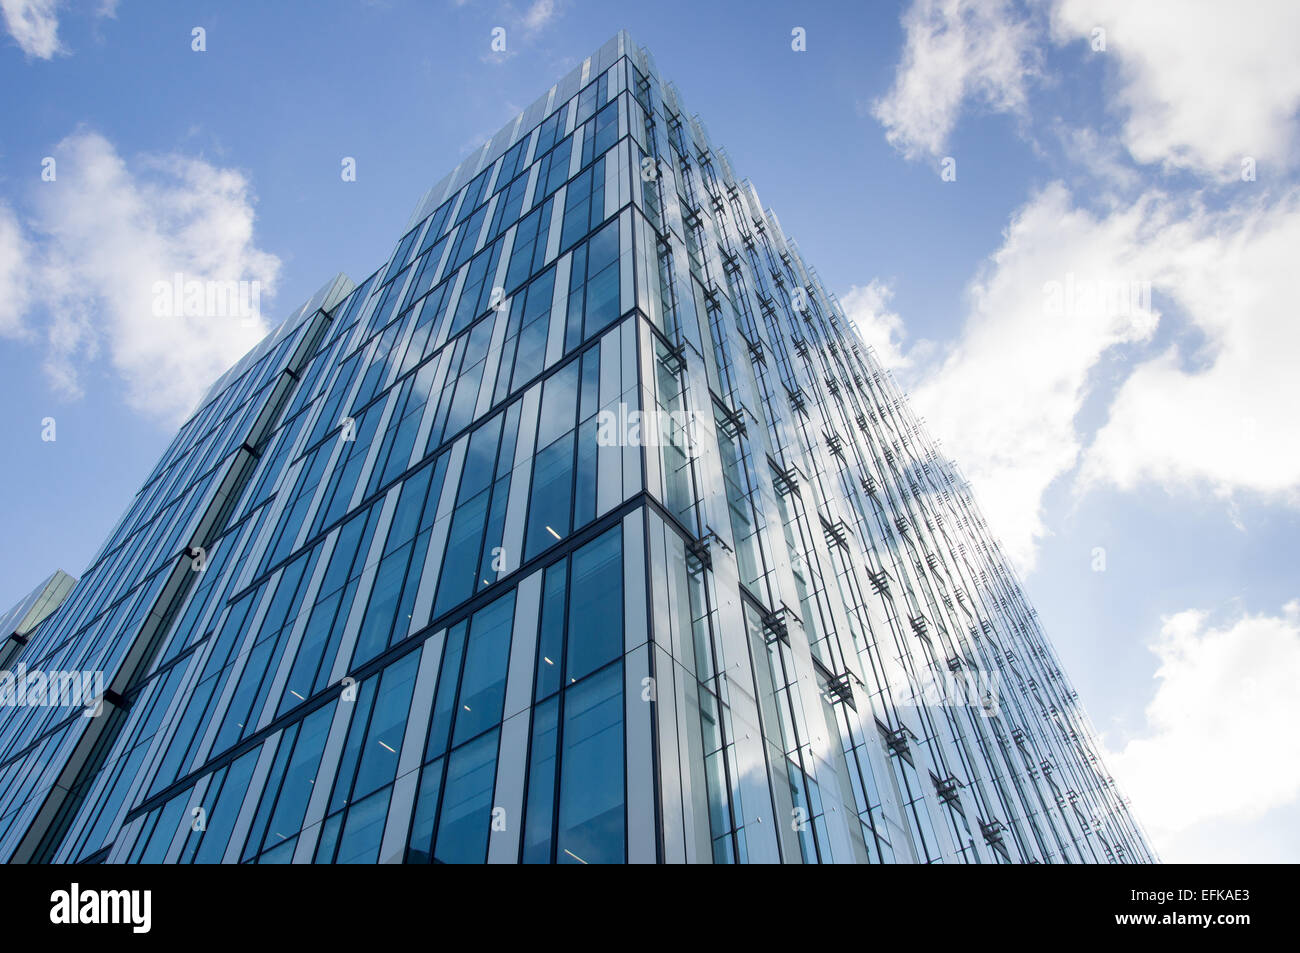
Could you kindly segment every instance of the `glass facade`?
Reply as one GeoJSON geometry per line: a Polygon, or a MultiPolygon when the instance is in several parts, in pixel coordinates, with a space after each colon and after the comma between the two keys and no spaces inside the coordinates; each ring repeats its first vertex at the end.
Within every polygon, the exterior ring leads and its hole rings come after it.
{"type": "Polygon", "coordinates": [[[1090,726],[1019,585],[966,489],[779,225],[658,75],[649,54],[620,33],[424,196],[389,260],[359,285],[340,275],[218,381],[172,443],[69,598],[22,643],[15,658],[33,670],[103,672],[99,714],[55,706],[0,708],[0,858],[17,861],[298,863],[447,862],[1144,862],[1154,857],[1098,755],[1090,726]]]}

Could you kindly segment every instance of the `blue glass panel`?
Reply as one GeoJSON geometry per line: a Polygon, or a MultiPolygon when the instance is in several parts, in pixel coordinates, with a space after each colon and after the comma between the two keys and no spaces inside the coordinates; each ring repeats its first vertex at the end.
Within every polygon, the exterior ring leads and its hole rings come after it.
{"type": "Polygon", "coordinates": [[[515,596],[513,591],[475,613],[471,622],[459,697],[453,745],[458,745],[500,721],[502,713],[510,648],[515,596]]]}
{"type": "Polygon", "coordinates": [[[574,436],[572,431],[538,453],[534,463],[525,552],[528,559],[568,535],[570,529],[574,436]]]}
{"type": "Polygon", "coordinates": [[[481,863],[485,861],[491,822],[492,799],[496,765],[498,732],[492,731],[453,751],[448,760],[447,774],[438,823],[434,854],[435,861],[446,863],[481,863]]]}
{"type": "Polygon", "coordinates": [[[408,842],[407,863],[429,863],[431,859],[431,847],[438,806],[444,763],[441,757],[423,768],[417,795],[408,842]]]}
{"type": "Polygon", "coordinates": [[[454,715],[467,629],[467,621],[461,621],[451,627],[447,631],[438,681],[438,685],[426,749],[426,761],[446,752],[454,715]]]}
{"type": "Polygon", "coordinates": [[[544,577],[535,691],[535,698],[540,700],[557,691],[561,686],[564,637],[565,604],[566,599],[568,560],[564,559],[546,569],[544,577]]]}
{"type": "Polygon", "coordinates": [[[378,861],[386,819],[391,787],[386,787],[352,806],[348,812],[339,843],[335,862],[341,864],[368,864],[378,861]]]}
{"type": "Polygon", "coordinates": [[[553,828],[556,774],[556,747],[558,740],[558,698],[552,698],[536,706],[533,714],[532,735],[522,855],[523,863],[549,863],[552,859],[552,832],[553,828]]]}
{"type": "Polygon", "coordinates": [[[564,697],[563,742],[556,848],[556,862],[621,863],[625,858],[624,766],[622,665],[617,663],[566,690],[564,697]]]}
{"type": "Polygon", "coordinates": [[[420,657],[420,652],[410,652],[385,670],[381,678],[352,794],[354,800],[360,799],[381,786],[392,782],[395,778],[420,657]]]}
{"type": "Polygon", "coordinates": [[[623,638],[622,555],[621,527],[616,527],[573,553],[566,663],[566,683],[579,679],[622,654],[623,638]]]}

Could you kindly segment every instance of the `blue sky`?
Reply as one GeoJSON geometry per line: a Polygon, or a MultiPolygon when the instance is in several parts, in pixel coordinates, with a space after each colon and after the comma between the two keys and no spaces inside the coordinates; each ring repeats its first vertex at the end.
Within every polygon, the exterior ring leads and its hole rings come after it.
{"type": "Polygon", "coordinates": [[[422,192],[621,27],[631,31],[769,205],[971,479],[1111,753],[1110,762],[1166,860],[1295,860],[1300,854],[1300,748],[1294,736],[1300,675],[1300,385],[1292,368],[1300,348],[1290,280],[1300,229],[1295,149],[1300,67],[1290,48],[1300,28],[1293,4],[1258,2],[1236,17],[1207,2],[1125,4],[1116,0],[917,0],[896,4],[493,2],[319,2],[306,14],[286,4],[65,3],[54,0],[4,0],[0,66],[0,437],[8,454],[0,476],[6,544],[0,548],[0,604],[9,605],[56,567],[80,573],[204,386],[259,338],[265,324],[176,325],[162,338],[147,311],[149,284],[176,271],[262,282],[262,320],[272,325],[340,270],[359,280],[385,260],[422,192]],[[496,26],[508,31],[504,56],[489,49],[496,26]],[[342,157],[356,158],[357,181],[341,180],[342,157]],[[807,50],[791,49],[793,28],[806,30],[807,50]],[[206,50],[192,50],[193,28],[204,28],[206,50]],[[42,180],[44,158],[55,159],[55,181],[42,180]],[[56,440],[41,440],[45,418],[54,418],[56,440]]]}

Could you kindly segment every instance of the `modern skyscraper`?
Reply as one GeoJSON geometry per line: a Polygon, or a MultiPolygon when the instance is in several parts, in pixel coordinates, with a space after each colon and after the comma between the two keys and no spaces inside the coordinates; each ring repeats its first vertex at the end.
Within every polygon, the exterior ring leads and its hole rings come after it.
{"type": "Polygon", "coordinates": [[[620,33],[426,194],[390,259],[357,286],[340,275],[221,378],[178,434],[67,601],[28,636],[13,662],[35,673],[102,672],[102,698],[0,709],[0,857],[8,860],[220,862],[1080,862],[1154,859],[1097,754],[1089,724],[1017,581],[968,493],[817,277],[640,48],[620,33]]]}

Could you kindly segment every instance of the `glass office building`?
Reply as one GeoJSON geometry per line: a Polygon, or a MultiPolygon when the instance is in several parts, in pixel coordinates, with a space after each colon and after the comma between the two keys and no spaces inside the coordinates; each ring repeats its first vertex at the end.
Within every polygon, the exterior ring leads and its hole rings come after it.
{"type": "Polygon", "coordinates": [[[961,481],[779,225],[639,47],[620,33],[424,195],[389,260],[358,285],[339,275],[220,379],[175,438],[68,599],[25,638],[12,660],[31,671],[104,673],[98,712],[53,705],[0,708],[0,859],[63,862],[765,862],[946,863],[1152,861],[1141,831],[1099,759],[1091,727],[1010,567],[961,481]]]}

